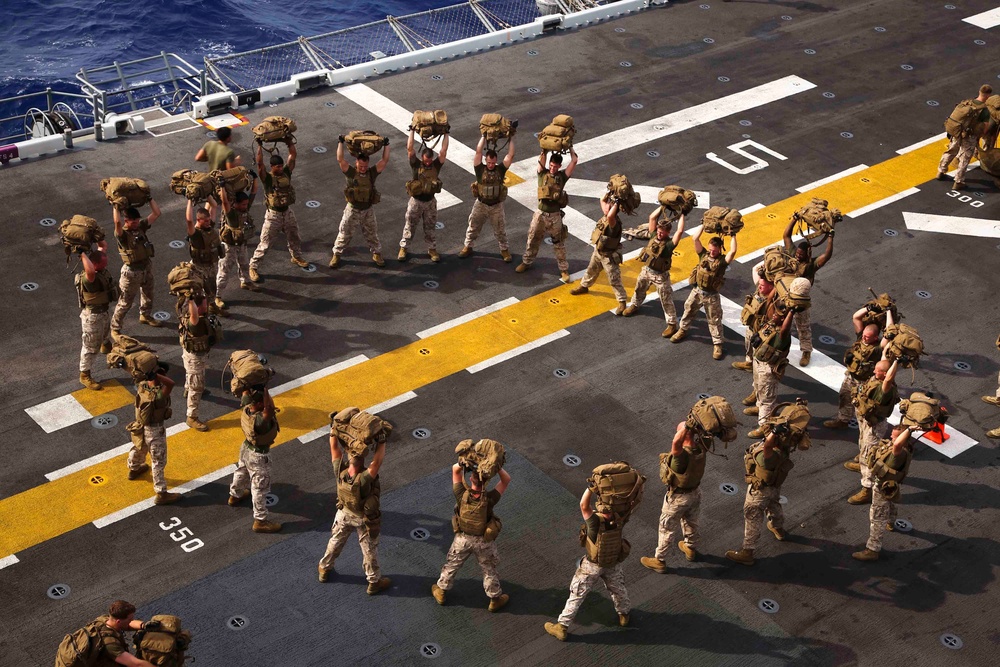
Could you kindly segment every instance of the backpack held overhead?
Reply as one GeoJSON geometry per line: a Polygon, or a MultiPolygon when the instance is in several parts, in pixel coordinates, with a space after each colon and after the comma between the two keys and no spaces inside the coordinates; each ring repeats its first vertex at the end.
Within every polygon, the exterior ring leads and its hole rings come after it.
{"type": "Polygon", "coordinates": [[[156,371],[160,365],[154,349],[138,340],[126,335],[122,334],[114,339],[111,352],[107,356],[108,368],[114,368],[123,369],[129,372],[135,382],[145,379],[149,373],[156,371]]]}
{"type": "Polygon", "coordinates": [[[639,193],[635,192],[627,177],[622,174],[615,174],[610,177],[607,189],[612,199],[618,203],[621,211],[628,215],[633,215],[641,202],[641,198],[639,193]]]}
{"type": "Polygon", "coordinates": [[[173,173],[170,182],[170,190],[176,194],[181,195],[194,202],[198,203],[206,201],[215,194],[216,184],[210,174],[187,169],[182,169],[173,173]]]}
{"type": "Polygon", "coordinates": [[[811,415],[808,408],[808,403],[802,399],[798,399],[794,402],[777,404],[771,416],[764,421],[769,431],[782,439],[782,447],[788,450],[795,449],[809,450],[811,442],[807,429],[811,415]]]}
{"type": "Polygon", "coordinates": [[[739,423],[732,408],[726,399],[721,396],[712,396],[697,401],[689,412],[686,421],[688,427],[719,438],[728,443],[736,439],[737,435],[736,427],[739,423]]]}
{"type": "Polygon", "coordinates": [[[775,299],[781,311],[786,312],[790,310],[794,312],[802,312],[809,309],[811,302],[810,298],[811,284],[806,278],[795,277],[791,275],[784,275],[774,282],[775,299]]]}
{"type": "Polygon", "coordinates": [[[765,250],[763,271],[765,280],[771,283],[775,283],[777,279],[785,275],[797,275],[800,267],[800,263],[796,258],[789,255],[779,246],[773,246],[765,250]]]}
{"type": "Polygon", "coordinates": [[[891,312],[893,317],[893,321],[898,323],[904,316],[899,312],[895,301],[888,293],[876,294],[870,286],[869,289],[873,298],[868,301],[864,304],[866,311],[862,318],[862,323],[864,327],[870,324],[875,324],[879,327],[880,331],[885,329],[887,318],[886,313],[891,312]]]}
{"type": "Polygon", "coordinates": [[[539,144],[542,150],[561,153],[567,152],[571,149],[576,130],[573,118],[569,115],[561,114],[554,117],[552,122],[543,129],[538,136],[539,144]]]}
{"type": "Polygon", "coordinates": [[[351,155],[356,158],[361,157],[367,157],[382,149],[385,144],[385,139],[373,130],[354,130],[345,135],[345,143],[351,155]]]}
{"type": "Polygon", "coordinates": [[[110,204],[121,210],[131,207],[140,207],[148,204],[152,198],[150,188],[145,180],[133,178],[117,177],[102,180],[100,184],[101,189],[110,204]]]}
{"type": "Polygon", "coordinates": [[[182,629],[181,621],[178,617],[171,615],[154,615],[147,624],[147,628],[136,632],[134,639],[137,657],[142,660],[148,661],[156,667],[183,667],[185,660],[185,653],[191,644],[191,632],[182,629]]]}
{"type": "Polygon", "coordinates": [[[827,200],[812,198],[810,202],[791,215],[795,225],[795,232],[810,241],[819,238],[821,243],[828,235],[833,234],[836,224],[842,221],[844,215],[837,209],[830,209],[827,200]]]}
{"type": "Polygon", "coordinates": [[[204,294],[204,280],[202,274],[195,269],[194,265],[190,262],[181,262],[168,273],[168,277],[169,293],[176,296],[181,296],[192,297],[198,294],[204,294]]]}
{"type": "Polygon", "coordinates": [[[899,322],[885,328],[884,336],[889,342],[885,349],[885,356],[889,361],[898,360],[899,366],[906,368],[918,368],[919,359],[925,352],[921,337],[915,328],[899,322]]]}
{"type": "Polygon", "coordinates": [[[593,494],[597,496],[597,504],[606,506],[620,525],[624,525],[641,500],[645,479],[639,472],[623,461],[604,464],[593,469],[593,475],[587,479],[588,486],[593,494]]]}
{"type": "Polygon", "coordinates": [[[928,392],[914,391],[908,398],[900,401],[899,408],[901,415],[901,424],[911,427],[913,430],[928,431],[935,429],[939,423],[947,422],[947,410],[941,406],[940,400],[935,397],[933,393],[928,392]]]}
{"type": "Polygon", "coordinates": [[[235,197],[238,192],[243,192],[249,190],[253,182],[254,177],[251,174],[250,170],[243,166],[239,166],[226,170],[216,170],[209,173],[210,178],[216,186],[217,191],[225,190],[228,200],[231,204],[235,201],[235,197]]]}
{"type": "Polygon", "coordinates": [[[226,367],[232,369],[233,376],[230,383],[230,390],[237,398],[241,398],[244,390],[262,390],[273,376],[275,372],[273,368],[267,365],[267,360],[251,350],[236,350],[231,355],[226,367]]]}
{"type": "Polygon", "coordinates": [[[739,232],[744,226],[742,215],[738,210],[720,206],[712,206],[703,214],[702,223],[704,232],[710,234],[714,234],[726,236],[730,236],[739,232]]]}
{"type": "Polygon", "coordinates": [[[335,413],[331,413],[331,435],[337,436],[351,455],[364,457],[380,443],[388,439],[393,429],[391,424],[377,416],[352,406],[335,413]]]}
{"type": "Polygon", "coordinates": [[[658,194],[658,203],[665,208],[670,210],[680,215],[688,215],[698,203],[697,197],[694,192],[676,185],[668,185],[661,190],[658,194]]]}
{"type": "Polygon", "coordinates": [[[459,464],[469,471],[475,473],[484,484],[501,470],[505,463],[505,450],[502,444],[492,439],[482,439],[475,442],[469,438],[460,442],[456,448],[459,464]]]}
{"type": "Polygon", "coordinates": [[[93,245],[105,239],[104,231],[95,219],[77,214],[62,222],[59,229],[63,245],[67,256],[81,252],[90,252],[93,245]]]}
{"type": "Polygon", "coordinates": [[[418,110],[414,111],[411,121],[411,126],[421,138],[425,142],[450,132],[450,127],[447,114],[444,110],[439,110],[425,111],[418,110]]]}
{"type": "Polygon", "coordinates": [[[297,126],[295,122],[286,117],[280,116],[271,116],[266,118],[253,128],[252,131],[257,141],[261,143],[270,143],[283,142],[287,144],[297,143],[293,133],[297,131],[297,126]]]}
{"type": "Polygon", "coordinates": [[[500,139],[508,138],[516,134],[516,129],[512,124],[510,120],[500,114],[494,113],[487,113],[482,116],[480,122],[480,134],[485,137],[488,142],[496,142],[500,139]]]}

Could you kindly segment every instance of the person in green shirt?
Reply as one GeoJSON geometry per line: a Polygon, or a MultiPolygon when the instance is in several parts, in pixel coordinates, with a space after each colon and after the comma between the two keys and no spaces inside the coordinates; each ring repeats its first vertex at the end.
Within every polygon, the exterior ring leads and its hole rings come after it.
{"type": "Polygon", "coordinates": [[[563,159],[562,154],[552,153],[546,166],[547,152],[543,150],[539,156],[537,168],[538,180],[538,208],[535,212],[529,227],[526,249],[521,262],[515,270],[521,274],[530,269],[546,234],[552,239],[561,281],[566,284],[570,282],[564,241],[568,236],[568,231],[563,222],[563,208],[567,206],[568,196],[565,191],[565,185],[573,173],[578,162],[578,157],[574,150],[570,149],[571,162],[564,169],[560,169],[563,159]]]}
{"type": "Polygon", "coordinates": [[[206,142],[196,154],[195,161],[208,163],[208,171],[224,170],[231,169],[239,165],[240,160],[229,146],[232,140],[232,130],[228,127],[223,127],[216,130],[216,139],[206,142]]]}
{"type": "MultiPolygon", "coordinates": [[[[498,153],[491,149],[486,151],[484,164],[484,148],[487,140],[484,134],[478,143],[474,159],[474,168],[476,176],[475,191],[477,195],[470,214],[463,249],[457,254],[461,259],[473,255],[473,247],[485,222],[490,221],[504,262],[512,262],[505,227],[505,216],[504,201],[507,196],[507,189],[504,184],[505,176],[513,161],[515,150],[515,137],[510,135],[507,152],[502,162],[498,162],[498,153]]],[[[516,128],[517,120],[511,125],[516,128]]]]}
{"type": "Polygon", "coordinates": [[[851,555],[854,559],[862,561],[873,561],[878,560],[884,534],[886,530],[891,530],[897,514],[896,503],[899,497],[899,486],[906,476],[912,455],[911,427],[900,424],[892,429],[890,438],[879,441],[878,448],[874,458],[883,464],[876,467],[877,473],[874,480],[869,518],[870,528],[869,538],[864,549],[851,555]]]}
{"type": "MultiPolygon", "coordinates": [[[[867,504],[871,501],[873,481],[872,470],[865,463],[878,445],[880,436],[887,430],[887,418],[876,415],[873,410],[866,414],[858,414],[859,438],[859,463],[862,488],[848,499],[848,503],[856,505],[867,504]]],[[[885,414],[891,413],[892,407],[899,402],[899,396],[895,381],[898,368],[898,360],[889,361],[884,359],[876,363],[873,378],[859,388],[859,391],[870,391],[870,396],[874,404],[885,414]],[[873,389],[869,383],[876,385],[873,389]]],[[[891,325],[892,317],[891,311],[887,316],[887,322],[891,325]]]]}
{"type": "MultiPolygon", "coordinates": [[[[816,272],[825,265],[833,256],[834,232],[828,232],[826,249],[820,257],[813,259],[812,254],[812,247],[808,240],[802,240],[796,246],[791,239],[796,222],[794,215],[783,233],[783,240],[785,252],[795,257],[799,263],[799,270],[796,276],[805,278],[814,284],[816,272]]],[[[794,322],[798,333],[801,355],[799,365],[803,367],[807,366],[811,360],[812,344],[810,309],[795,313],[794,322]]]]}
{"type": "Polygon", "coordinates": [[[951,162],[957,159],[957,167],[954,178],[953,190],[962,190],[966,189],[965,174],[972,157],[976,151],[979,139],[988,127],[989,112],[984,105],[986,101],[993,93],[992,85],[986,84],[980,87],[978,98],[966,102],[982,107],[977,118],[966,127],[962,132],[954,136],[948,136],[949,142],[947,149],[943,153],[938,166],[937,180],[942,181],[948,180],[948,172],[951,162]]]}

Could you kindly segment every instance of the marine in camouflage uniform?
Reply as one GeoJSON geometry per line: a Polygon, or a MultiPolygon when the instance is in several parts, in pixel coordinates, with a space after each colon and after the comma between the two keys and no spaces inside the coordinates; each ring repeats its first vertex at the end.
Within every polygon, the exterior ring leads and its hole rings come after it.
{"type": "Polygon", "coordinates": [[[205,388],[205,373],[208,355],[212,347],[221,336],[221,326],[217,318],[208,315],[208,301],[205,295],[199,294],[185,300],[178,306],[179,330],[179,338],[182,351],[182,360],[186,371],[185,392],[187,401],[186,424],[193,429],[206,432],[210,428],[200,419],[199,412],[201,398],[205,388]]]}
{"type": "Polygon", "coordinates": [[[446,159],[450,136],[446,133],[443,138],[439,154],[435,157],[433,150],[425,147],[418,158],[414,146],[416,129],[411,126],[407,146],[408,159],[413,178],[407,182],[407,191],[411,194],[406,210],[402,237],[399,243],[400,248],[397,257],[398,261],[406,261],[408,257],[407,249],[417,223],[422,226],[429,257],[434,262],[439,262],[441,258],[436,249],[436,240],[437,206],[436,193],[441,191],[441,183],[439,175],[446,159]]]}
{"type": "Polygon", "coordinates": [[[953,190],[965,190],[965,174],[972,157],[976,152],[979,139],[987,127],[986,123],[990,120],[989,110],[984,106],[985,101],[993,94],[993,88],[987,84],[981,87],[977,98],[972,103],[982,107],[977,118],[966,128],[960,133],[953,136],[948,136],[949,144],[939,161],[937,179],[941,181],[948,180],[948,172],[951,162],[957,158],[957,168],[955,173],[953,190]]]}
{"type": "Polygon", "coordinates": [[[748,485],[743,511],[745,522],[743,543],[741,550],[732,550],[725,552],[728,559],[748,566],[755,564],[754,553],[759,541],[762,526],[766,516],[768,529],[780,542],[786,538],[783,510],[779,501],[781,485],[792,467],[790,459],[791,442],[770,431],[764,440],[749,447],[744,458],[746,478],[748,485]]]}
{"type": "MultiPolygon", "coordinates": [[[[826,265],[833,256],[834,231],[830,231],[827,235],[827,245],[823,254],[817,259],[812,259],[812,247],[808,240],[804,240],[795,245],[792,240],[792,235],[796,222],[794,215],[785,230],[783,236],[784,249],[787,254],[792,255],[798,260],[798,271],[794,276],[806,278],[813,285],[817,271],[826,265]]],[[[794,314],[794,322],[798,333],[801,356],[799,365],[804,367],[809,364],[813,347],[812,342],[810,308],[794,314]]]]}
{"type": "MultiPolygon", "coordinates": [[[[253,179],[250,194],[240,192],[236,194],[234,202],[230,202],[224,188],[220,189],[224,219],[224,223],[220,235],[225,252],[224,257],[218,261],[217,294],[221,294],[229,282],[231,276],[238,274],[241,289],[259,291],[258,287],[251,281],[249,273],[248,235],[253,233],[248,211],[253,202],[257,187],[257,180],[253,179]]],[[[222,302],[221,296],[216,297],[222,302]]]]}
{"type": "MultiPolygon", "coordinates": [[[[746,301],[741,316],[741,320],[744,325],[744,341],[745,357],[743,361],[732,362],[732,367],[739,370],[753,371],[753,347],[751,341],[762,325],[766,314],[766,302],[775,285],[764,278],[764,262],[762,261],[753,267],[751,273],[755,288],[754,292],[746,297],[746,301]]],[[[744,405],[754,405],[757,397],[754,396],[744,401],[744,405]]]]}
{"type": "Polygon", "coordinates": [[[864,325],[863,319],[870,308],[863,307],[854,313],[852,319],[857,341],[845,353],[844,362],[846,367],[843,381],[839,391],[838,417],[823,422],[824,428],[843,429],[848,427],[850,420],[855,419],[855,410],[853,400],[857,387],[867,381],[873,374],[875,365],[881,355],[880,332],[877,324],[864,325]]]}
{"type": "Polygon", "coordinates": [[[873,454],[874,480],[870,511],[870,534],[864,550],[852,554],[853,558],[864,561],[873,561],[878,559],[882,546],[882,539],[886,530],[891,530],[896,518],[896,506],[900,493],[900,485],[907,474],[912,457],[911,427],[899,425],[892,429],[890,439],[880,440],[873,454]]]}
{"type": "Polygon", "coordinates": [[[484,160],[484,150],[486,139],[485,134],[479,141],[474,158],[474,168],[476,176],[474,191],[476,198],[468,220],[468,226],[462,250],[457,254],[461,259],[473,255],[473,246],[487,220],[492,226],[504,262],[510,262],[512,258],[509,249],[505,227],[505,215],[504,202],[507,196],[507,189],[504,184],[505,176],[513,160],[515,151],[515,139],[512,134],[509,139],[508,149],[503,161],[498,163],[498,154],[492,149],[485,152],[485,165],[484,160]]]}
{"type": "MultiPolygon", "coordinates": [[[[1000,406],[1000,376],[998,376],[998,387],[994,396],[986,395],[982,396],[982,401],[995,406],[1000,406]]],[[[987,437],[993,438],[995,439],[1000,438],[1000,427],[997,427],[986,432],[987,437]]],[[[1000,336],[998,336],[996,344],[999,349],[1000,347],[1000,336]]]]}
{"type": "Polygon", "coordinates": [[[252,531],[259,533],[273,533],[281,530],[281,523],[268,521],[268,511],[266,505],[266,495],[271,491],[271,465],[269,451],[280,429],[275,413],[274,402],[265,387],[258,391],[245,390],[241,399],[241,426],[244,438],[230,488],[228,506],[235,507],[250,494],[252,500],[254,521],[252,531]]]}
{"type": "Polygon", "coordinates": [[[621,245],[622,225],[619,218],[619,202],[613,201],[607,196],[601,198],[600,203],[604,214],[598,223],[593,235],[594,250],[585,273],[578,286],[571,291],[572,295],[586,294],[603,269],[608,275],[608,279],[619,303],[615,313],[616,317],[622,315],[626,308],[627,294],[622,284],[619,266],[623,260],[620,251],[621,245]]]}
{"type": "Polygon", "coordinates": [[[552,153],[546,169],[546,151],[541,152],[537,166],[539,203],[529,226],[526,249],[521,262],[514,270],[521,274],[531,268],[546,234],[552,239],[561,281],[565,283],[570,282],[565,245],[565,240],[568,236],[568,229],[564,226],[562,208],[565,208],[568,197],[565,192],[565,185],[573,173],[578,161],[577,153],[570,149],[571,160],[565,169],[559,170],[562,163],[562,154],[552,153]]]}
{"type": "Polygon", "coordinates": [[[331,433],[330,440],[332,462],[337,481],[338,508],[326,550],[318,565],[318,577],[320,582],[326,582],[351,533],[357,533],[363,560],[363,567],[368,584],[367,593],[372,596],[391,586],[390,578],[381,576],[378,558],[378,547],[381,518],[378,509],[374,510],[376,517],[366,512],[373,502],[377,506],[380,493],[380,483],[378,477],[385,455],[385,440],[381,439],[368,467],[364,468],[364,457],[352,455],[349,461],[344,460],[344,452],[335,433],[331,433]]]}
{"type": "Polygon", "coordinates": [[[645,248],[639,256],[644,265],[637,278],[632,300],[621,315],[628,317],[633,316],[644,303],[647,291],[651,285],[655,287],[663,309],[667,326],[661,336],[668,338],[677,332],[678,324],[676,309],[672,300],[672,287],[670,273],[674,249],[684,233],[686,218],[683,214],[679,216],[678,228],[671,237],[672,220],[664,217],[667,211],[666,207],[660,206],[650,215],[648,224],[651,237],[645,248]]]}
{"type": "Polygon", "coordinates": [[[745,409],[744,414],[758,416],[758,427],[748,432],[748,437],[755,438],[762,437],[765,431],[764,424],[771,415],[777,402],[777,390],[782,380],[788,363],[787,357],[791,344],[790,331],[794,315],[792,309],[783,312],[775,307],[776,291],[769,294],[765,320],[754,340],[761,339],[754,349],[753,363],[753,393],[744,400],[745,405],[754,397],[757,405],[745,409]]]}
{"type": "Polygon", "coordinates": [[[499,502],[511,479],[505,469],[500,469],[498,483],[493,490],[485,491],[484,486],[475,472],[471,475],[469,486],[465,483],[462,464],[454,464],[453,469],[452,486],[456,501],[456,508],[452,523],[455,535],[438,580],[432,587],[432,594],[439,604],[445,604],[446,592],[451,589],[455,576],[470,555],[474,554],[483,573],[484,590],[490,599],[489,611],[494,612],[505,606],[509,599],[502,591],[498,573],[499,555],[496,543],[496,532],[486,530],[493,518],[493,507],[499,502]]]}
{"type": "Polygon", "coordinates": [[[593,492],[588,488],[581,498],[580,507],[584,522],[581,539],[586,547],[586,554],[580,561],[570,584],[570,595],[556,623],[547,622],[544,626],[547,633],[562,641],[567,640],[569,627],[586,597],[599,580],[603,583],[611,595],[621,626],[628,626],[631,604],[625,584],[621,564],[627,555],[621,526],[615,522],[609,508],[599,503],[596,513],[591,504],[593,492]]]}
{"type": "Polygon", "coordinates": [[[735,233],[731,237],[731,247],[728,253],[723,256],[723,239],[717,236],[710,239],[708,250],[703,246],[701,239],[703,232],[703,227],[694,239],[694,248],[700,260],[692,272],[690,282],[694,285],[685,303],[684,312],[679,324],[679,330],[669,338],[673,343],[678,343],[688,336],[688,331],[695,316],[704,306],[708,320],[708,326],[713,342],[713,359],[720,360],[724,357],[722,346],[723,342],[722,323],[723,313],[719,291],[723,285],[725,271],[736,255],[738,245],[735,233]]]}
{"type": "Polygon", "coordinates": [[[94,358],[100,353],[106,354],[111,351],[110,324],[109,310],[111,303],[117,300],[119,291],[107,269],[106,241],[101,241],[98,250],[80,254],[82,271],[76,278],[76,285],[81,308],[80,314],[82,334],[82,342],[79,367],[81,384],[92,390],[102,390],[102,385],[91,377],[94,358]]]}
{"type": "Polygon", "coordinates": [[[188,199],[186,211],[186,220],[188,239],[188,247],[194,269],[201,275],[208,306],[213,313],[221,313],[226,304],[217,298],[217,278],[219,262],[226,254],[219,233],[214,227],[213,212],[206,208],[198,206],[196,210],[194,202],[188,199]]]}
{"type": "Polygon", "coordinates": [[[113,209],[115,236],[123,262],[119,284],[120,294],[119,300],[111,321],[111,330],[113,335],[119,334],[125,317],[132,306],[137,293],[141,293],[139,322],[157,328],[163,325],[152,317],[153,292],[154,279],[151,263],[153,247],[145,234],[160,216],[161,212],[154,198],[149,201],[151,212],[147,218],[142,219],[137,209],[131,207],[121,211],[117,208],[113,209]]]}
{"type": "Polygon", "coordinates": [[[301,243],[296,217],[290,203],[294,201],[295,191],[291,183],[291,178],[296,165],[297,152],[295,143],[287,143],[289,153],[287,163],[280,155],[272,154],[269,160],[269,169],[265,170],[262,145],[258,140],[256,155],[257,168],[265,190],[265,214],[257,247],[250,261],[249,272],[250,279],[254,282],[260,282],[259,266],[268,249],[281,232],[285,235],[291,263],[302,268],[308,267],[309,263],[301,257],[301,243]]]}
{"type": "Polygon", "coordinates": [[[161,505],[173,503],[180,499],[180,494],[168,492],[165,477],[165,467],[167,463],[167,445],[164,421],[171,416],[170,395],[175,383],[165,375],[165,367],[161,364],[158,369],[152,372],[144,379],[136,382],[137,394],[135,400],[135,421],[128,426],[133,444],[127,459],[128,477],[131,481],[137,479],[150,467],[146,462],[147,453],[152,463],[152,477],[156,504],[161,505]]]}
{"type": "MultiPolygon", "coordinates": [[[[873,377],[858,387],[855,395],[856,405],[862,404],[858,411],[859,441],[859,451],[858,468],[861,474],[862,489],[847,499],[850,504],[866,504],[870,502],[872,495],[873,478],[871,468],[866,464],[888,429],[887,419],[899,401],[899,395],[895,382],[895,378],[898,368],[898,359],[891,362],[882,359],[876,364],[873,377]],[[869,409],[863,409],[866,402],[869,409]],[[870,400],[864,401],[865,395],[870,400]]],[[[855,470],[850,461],[844,464],[848,469],[855,470]]]]}
{"type": "Polygon", "coordinates": [[[375,216],[374,205],[380,201],[380,195],[375,186],[375,180],[386,167],[390,154],[389,139],[385,137],[381,160],[373,168],[369,168],[369,156],[358,156],[353,166],[348,163],[344,156],[344,138],[341,134],[337,151],[337,159],[348,183],[344,192],[347,203],[340,223],[329,266],[335,269],[340,266],[340,256],[350,242],[355,230],[359,225],[375,264],[382,268],[385,264],[381,254],[382,247],[378,237],[377,220],[375,216]]]}

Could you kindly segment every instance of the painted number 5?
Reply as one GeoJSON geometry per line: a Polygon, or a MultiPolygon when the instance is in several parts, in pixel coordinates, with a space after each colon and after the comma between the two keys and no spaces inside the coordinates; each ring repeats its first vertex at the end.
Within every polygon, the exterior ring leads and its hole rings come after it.
{"type": "Polygon", "coordinates": [[[754,141],[748,139],[728,146],[727,148],[751,161],[752,164],[747,167],[740,168],[721,158],[714,152],[706,153],[706,158],[738,174],[744,175],[765,168],[770,164],[767,161],[752,154],[742,149],[752,146],[761,152],[766,153],[780,160],[787,160],[787,157],[754,141]]]}

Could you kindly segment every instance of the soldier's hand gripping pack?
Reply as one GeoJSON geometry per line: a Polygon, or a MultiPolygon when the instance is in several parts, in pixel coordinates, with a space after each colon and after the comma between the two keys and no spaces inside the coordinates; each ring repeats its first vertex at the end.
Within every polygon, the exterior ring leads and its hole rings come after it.
{"type": "Polygon", "coordinates": [[[131,376],[134,382],[138,382],[147,378],[150,373],[158,370],[161,366],[154,350],[144,343],[127,335],[121,334],[114,339],[111,352],[107,356],[108,367],[126,370],[131,376]]]}
{"type": "Polygon", "coordinates": [[[561,114],[554,117],[551,123],[544,128],[538,135],[539,144],[542,150],[553,152],[567,152],[571,150],[576,129],[573,118],[569,115],[561,114]]]}
{"type": "Polygon", "coordinates": [[[182,667],[185,662],[185,653],[191,645],[191,632],[182,629],[181,620],[178,616],[165,615],[154,615],[134,637],[137,657],[150,663],[157,667],[182,667]]]}
{"type": "Polygon", "coordinates": [[[641,202],[641,198],[639,193],[635,192],[626,175],[620,174],[615,174],[610,177],[607,187],[608,193],[612,200],[618,203],[620,210],[628,215],[634,215],[636,210],[641,202]]]}
{"type": "Polygon", "coordinates": [[[84,252],[91,252],[93,245],[105,239],[105,232],[95,219],[78,214],[62,222],[59,229],[63,245],[67,256],[84,252]]]}
{"type": "Polygon", "coordinates": [[[869,286],[869,290],[874,297],[864,304],[866,311],[862,317],[862,323],[864,327],[870,324],[875,324],[879,327],[880,331],[885,329],[887,320],[886,312],[891,312],[893,317],[893,321],[898,323],[904,317],[899,311],[895,301],[888,293],[876,294],[869,286]]]}
{"type": "Polygon", "coordinates": [[[233,375],[230,384],[231,392],[238,398],[242,397],[243,391],[263,391],[270,379],[274,376],[275,372],[273,368],[267,365],[266,360],[252,350],[236,350],[231,355],[226,368],[231,368],[233,375]]]}
{"type": "Polygon", "coordinates": [[[783,275],[774,282],[775,300],[780,311],[785,312],[789,310],[796,312],[802,312],[809,309],[811,302],[810,296],[811,284],[808,279],[789,275],[783,275]]]}
{"type": "Polygon", "coordinates": [[[817,238],[823,238],[834,233],[835,225],[844,219],[839,209],[831,209],[827,200],[812,198],[810,202],[792,214],[792,219],[795,223],[797,232],[808,240],[813,240],[817,238]]]}
{"type": "Polygon", "coordinates": [[[625,461],[619,461],[602,465],[594,468],[592,475],[587,481],[591,492],[597,496],[598,512],[602,505],[608,509],[619,523],[624,523],[641,501],[645,478],[625,461]]]}
{"type": "Polygon", "coordinates": [[[443,110],[437,110],[429,111],[415,110],[411,120],[411,126],[421,138],[425,142],[450,132],[447,113],[443,110]]]}
{"type": "Polygon", "coordinates": [[[295,122],[287,117],[279,116],[269,116],[264,119],[257,125],[253,127],[252,131],[257,141],[261,143],[271,143],[282,142],[288,144],[296,142],[294,134],[297,130],[297,126],[295,122]]]}
{"type": "Polygon", "coordinates": [[[350,154],[355,158],[362,157],[367,157],[382,149],[385,145],[385,138],[378,134],[373,130],[354,130],[345,135],[344,140],[350,154]]]}
{"type": "Polygon", "coordinates": [[[248,191],[253,183],[253,176],[248,168],[241,166],[226,170],[216,170],[209,173],[211,180],[215,183],[217,192],[221,193],[224,190],[228,200],[232,204],[235,200],[236,193],[248,191]]]}
{"type": "Polygon", "coordinates": [[[765,420],[765,425],[768,431],[775,434],[781,440],[781,446],[786,449],[809,449],[811,442],[807,429],[811,415],[808,409],[808,403],[800,398],[793,402],[781,403],[775,406],[770,417],[765,420]]]}
{"type": "Polygon", "coordinates": [[[364,457],[380,443],[385,442],[391,434],[393,427],[388,421],[382,419],[378,416],[361,410],[357,407],[352,406],[335,413],[331,413],[331,435],[335,435],[351,455],[364,457]]]}
{"type": "Polygon", "coordinates": [[[494,113],[487,113],[482,116],[480,122],[480,133],[490,142],[495,142],[501,139],[512,137],[516,132],[516,126],[508,119],[500,114],[494,113]]]}
{"type": "Polygon", "coordinates": [[[800,268],[800,263],[795,257],[788,255],[781,247],[773,246],[765,250],[763,265],[764,279],[773,284],[781,277],[786,275],[790,275],[794,276],[798,275],[800,268]]]}
{"type": "Polygon", "coordinates": [[[712,206],[703,214],[702,223],[704,232],[708,234],[730,236],[739,232],[744,226],[741,213],[736,209],[719,206],[712,206]]]}
{"type": "Polygon", "coordinates": [[[918,367],[920,357],[925,353],[921,337],[915,328],[902,323],[897,323],[885,328],[884,337],[888,342],[885,348],[885,358],[891,361],[898,360],[899,367],[910,368],[918,367]]]}
{"type": "Polygon", "coordinates": [[[661,190],[658,194],[658,203],[665,208],[670,210],[679,215],[688,215],[697,205],[697,197],[694,192],[676,185],[668,185],[661,190]]]}
{"type": "Polygon", "coordinates": [[[189,169],[182,169],[173,173],[170,182],[170,190],[176,194],[184,196],[189,200],[197,203],[206,201],[210,198],[215,196],[217,184],[210,174],[189,169]]]}
{"type": "Polygon", "coordinates": [[[101,189],[110,204],[121,210],[131,207],[140,207],[148,204],[152,198],[150,188],[145,180],[133,178],[117,177],[102,180],[100,184],[101,189]]]}
{"type": "Polygon", "coordinates": [[[707,398],[698,400],[693,406],[686,419],[686,425],[693,430],[698,431],[710,436],[718,437],[726,443],[733,441],[738,435],[736,427],[739,423],[732,408],[726,399],[721,396],[712,396],[707,398]]]}
{"type": "Polygon", "coordinates": [[[476,474],[484,484],[501,470],[505,463],[505,450],[501,443],[491,439],[483,439],[476,441],[467,439],[460,442],[456,448],[459,464],[467,470],[476,474]]]}
{"type": "Polygon", "coordinates": [[[205,292],[203,275],[197,270],[191,262],[181,262],[168,273],[168,282],[170,294],[177,296],[184,296],[190,298],[205,292]]]}

